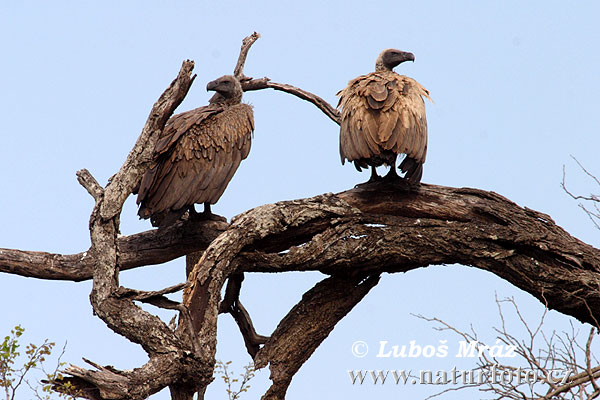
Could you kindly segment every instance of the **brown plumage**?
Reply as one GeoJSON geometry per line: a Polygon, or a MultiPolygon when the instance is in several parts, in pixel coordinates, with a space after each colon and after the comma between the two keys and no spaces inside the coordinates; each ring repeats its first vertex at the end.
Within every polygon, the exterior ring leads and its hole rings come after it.
{"type": "Polygon", "coordinates": [[[392,167],[386,178],[396,179],[395,163],[398,155],[403,153],[407,155],[399,167],[405,174],[404,178],[411,184],[419,183],[422,175],[422,166],[425,161],[427,146],[427,125],[425,113],[424,97],[429,99],[429,92],[415,80],[393,72],[393,68],[404,61],[414,61],[414,54],[388,48],[380,54],[376,62],[376,71],[356,78],[349,82],[348,86],[338,93],[339,99],[338,108],[341,109],[340,152],[342,164],[347,160],[353,162],[357,170],[371,166],[372,170],[371,181],[378,178],[375,167],[386,164],[392,167]]]}
{"type": "Polygon", "coordinates": [[[224,76],[207,84],[207,90],[216,90],[208,105],[176,115],[169,119],[154,149],[156,165],[145,173],[139,186],[137,202],[140,206],[137,214],[144,219],[150,218],[153,226],[165,226],[173,223],[188,210],[193,213],[193,204],[204,203],[204,216],[210,216],[210,206],[218,201],[241,162],[249,154],[254,126],[252,106],[241,103],[242,89],[237,79],[232,76],[224,76]]]}

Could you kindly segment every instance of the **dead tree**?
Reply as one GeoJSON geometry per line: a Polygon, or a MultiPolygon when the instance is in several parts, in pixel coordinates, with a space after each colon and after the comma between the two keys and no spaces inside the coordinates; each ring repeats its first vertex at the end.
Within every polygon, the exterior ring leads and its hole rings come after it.
{"type": "MultiPolygon", "coordinates": [[[[90,219],[91,248],[83,253],[68,255],[0,248],[0,271],[29,277],[78,281],[93,279],[91,299],[94,312],[115,332],[142,346],[150,360],[139,368],[123,371],[89,362],[93,369],[71,366],[66,369],[67,380],[80,397],[91,399],[143,399],[169,386],[173,400],[191,399],[196,392],[202,394],[214,377],[217,319],[220,313],[230,313],[238,323],[249,353],[258,368],[270,366],[272,385],[262,399],[283,399],[293,376],[345,315],[377,284],[381,273],[403,272],[431,265],[458,263],[490,271],[547,303],[548,307],[598,327],[600,316],[600,251],[569,235],[546,214],[522,207],[493,192],[467,188],[455,188],[424,184],[416,191],[375,182],[340,193],[259,206],[233,218],[230,223],[215,221],[182,221],[169,228],[144,232],[129,236],[119,236],[119,219],[123,204],[151,162],[152,149],[168,118],[186,95],[194,79],[192,61],[185,61],[178,75],[154,105],[141,134],[120,170],[104,188],[85,169],[77,173],[79,181],[96,201],[90,219]],[[244,273],[300,271],[319,271],[329,276],[305,293],[269,336],[256,334],[249,315],[239,300],[244,273]],[[158,291],[146,292],[119,286],[119,271],[165,262],[188,254],[188,282],[158,291]],[[137,301],[179,311],[178,323],[168,324],[136,305],[137,301]],[[185,290],[182,304],[165,298],[165,294],[185,290]],[[225,299],[219,294],[227,281],[225,299]]],[[[268,78],[253,79],[243,76],[243,65],[249,48],[259,35],[255,34],[245,39],[235,73],[243,82],[244,90],[272,89],[285,91],[312,102],[336,123],[339,118],[336,110],[321,98],[293,86],[271,82],[268,78]]]]}

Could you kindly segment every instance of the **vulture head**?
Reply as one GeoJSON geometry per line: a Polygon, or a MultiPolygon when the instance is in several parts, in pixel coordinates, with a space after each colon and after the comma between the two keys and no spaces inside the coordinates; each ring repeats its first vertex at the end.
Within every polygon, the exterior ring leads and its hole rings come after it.
{"type": "Polygon", "coordinates": [[[405,52],[395,49],[386,49],[380,53],[376,61],[376,71],[392,71],[394,67],[405,61],[413,61],[414,63],[415,58],[413,54],[409,52],[405,52]]]}
{"type": "Polygon", "coordinates": [[[217,103],[224,102],[230,104],[238,104],[241,102],[243,91],[240,83],[233,75],[226,75],[208,83],[206,87],[207,91],[213,91],[217,92],[210,102],[212,103],[219,102],[217,103]]]}

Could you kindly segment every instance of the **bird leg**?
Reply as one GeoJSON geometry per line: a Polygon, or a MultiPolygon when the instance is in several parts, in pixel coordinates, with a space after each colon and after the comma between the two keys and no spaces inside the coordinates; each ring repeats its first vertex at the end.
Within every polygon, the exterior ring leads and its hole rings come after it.
{"type": "Polygon", "coordinates": [[[381,178],[377,173],[376,168],[375,166],[371,166],[371,174],[370,179],[366,182],[368,183],[375,182],[381,179],[381,178]]]}
{"type": "Polygon", "coordinates": [[[207,202],[203,203],[204,207],[204,211],[202,213],[198,213],[195,209],[193,205],[189,207],[189,214],[191,220],[200,221],[228,221],[225,217],[214,214],[211,211],[211,204],[207,202]]]}
{"type": "Polygon", "coordinates": [[[400,178],[396,171],[395,165],[391,165],[390,171],[387,173],[383,179],[386,181],[392,182],[400,180],[400,178]]]}

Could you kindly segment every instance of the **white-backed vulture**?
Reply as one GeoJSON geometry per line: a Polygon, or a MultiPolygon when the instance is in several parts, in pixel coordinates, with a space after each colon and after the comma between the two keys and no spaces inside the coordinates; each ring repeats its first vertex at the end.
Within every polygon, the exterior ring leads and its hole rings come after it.
{"type": "Polygon", "coordinates": [[[203,217],[211,217],[210,205],[218,201],[241,162],[249,155],[254,124],[252,106],[242,103],[242,87],[235,77],[228,75],[208,83],[207,90],[216,91],[208,105],[173,116],[168,121],[154,149],[155,166],[150,169],[143,175],[138,191],[137,203],[139,207],[138,215],[143,219],[150,218],[153,226],[165,226],[173,223],[188,210],[195,216],[194,203],[204,203],[203,217]]]}
{"type": "Polygon", "coordinates": [[[411,184],[418,184],[421,180],[427,147],[427,125],[425,112],[424,97],[429,99],[429,92],[415,80],[395,73],[392,69],[404,61],[414,61],[414,54],[393,49],[386,49],[377,58],[374,72],[360,76],[350,81],[347,87],[338,93],[339,99],[338,108],[341,112],[340,137],[340,153],[342,164],[347,160],[352,161],[359,172],[363,168],[372,167],[372,173],[370,181],[378,179],[375,167],[386,164],[391,168],[385,179],[398,179],[395,166],[397,156],[402,153],[407,155],[399,167],[405,173],[404,178],[411,184]]]}

